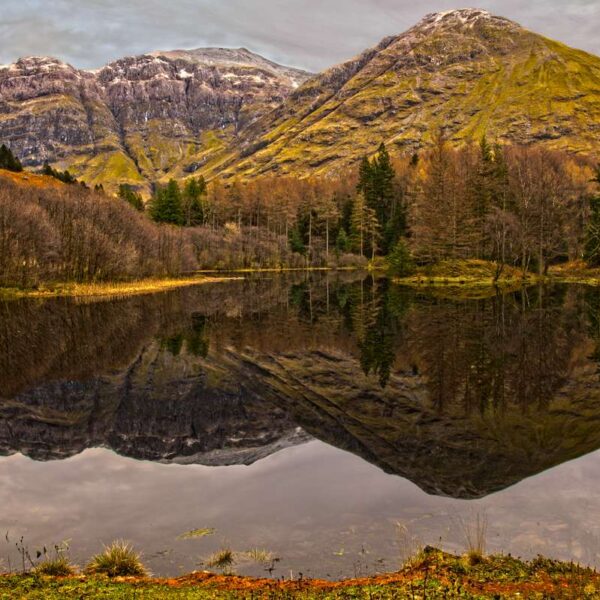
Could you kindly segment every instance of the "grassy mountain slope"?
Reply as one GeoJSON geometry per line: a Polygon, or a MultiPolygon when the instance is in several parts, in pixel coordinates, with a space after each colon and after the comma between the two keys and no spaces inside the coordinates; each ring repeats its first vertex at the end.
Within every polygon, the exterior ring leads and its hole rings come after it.
{"type": "Polygon", "coordinates": [[[594,152],[600,148],[600,58],[537,35],[506,19],[495,17],[484,11],[467,9],[430,15],[405,34],[385,39],[375,48],[310,80],[288,98],[281,107],[246,128],[241,137],[241,149],[230,149],[228,155],[208,166],[208,173],[224,167],[231,173],[250,175],[268,172],[291,173],[324,172],[338,169],[373,151],[382,140],[395,150],[415,151],[426,145],[437,127],[444,126],[455,143],[481,139],[484,134],[504,142],[535,143],[582,153],[594,152]]]}

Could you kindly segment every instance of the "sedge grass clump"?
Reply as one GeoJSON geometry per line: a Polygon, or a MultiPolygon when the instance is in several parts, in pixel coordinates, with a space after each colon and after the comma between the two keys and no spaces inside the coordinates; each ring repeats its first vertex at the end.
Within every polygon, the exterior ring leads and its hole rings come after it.
{"type": "Polygon", "coordinates": [[[85,571],[89,574],[102,574],[111,577],[143,577],[149,575],[141,560],[139,554],[135,552],[131,545],[123,541],[115,541],[110,545],[105,547],[103,551],[93,557],[86,567],[85,571]]]}
{"type": "Polygon", "coordinates": [[[57,554],[57,556],[51,558],[47,558],[41,562],[35,567],[34,572],[39,575],[43,575],[53,577],[66,577],[74,575],[76,571],[74,566],[70,562],[67,556],[63,554],[57,554]]]}
{"type": "Polygon", "coordinates": [[[216,568],[225,573],[230,572],[236,561],[234,552],[229,548],[224,548],[211,555],[205,562],[206,566],[210,568],[216,568]]]}

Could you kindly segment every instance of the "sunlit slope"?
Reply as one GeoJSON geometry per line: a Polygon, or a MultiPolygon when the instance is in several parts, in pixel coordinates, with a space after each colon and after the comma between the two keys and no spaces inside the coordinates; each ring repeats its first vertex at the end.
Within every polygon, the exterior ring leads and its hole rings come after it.
{"type": "Polygon", "coordinates": [[[508,20],[481,11],[469,9],[428,16],[415,27],[402,35],[385,39],[375,48],[308,81],[279,108],[247,128],[242,137],[241,149],[230,151],[227,164],[229,171],[251,175],[263,172],[304,173],[336,170],[373,151],[382,140],[393,150],[415,151],[427,145],[436,129],[443,126],[456,144],[479,139],[484,135],[503,142],[536,143],[580,153],[590,153],[600,149],[600,58],[537,35],[508,20]]]}

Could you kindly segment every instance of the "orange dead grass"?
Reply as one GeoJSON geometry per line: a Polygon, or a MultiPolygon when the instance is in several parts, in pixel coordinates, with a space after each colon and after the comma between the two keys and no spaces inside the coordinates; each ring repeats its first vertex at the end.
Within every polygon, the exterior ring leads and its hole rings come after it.
{"type": "Polygon", "coordinates": [[[64,186],[65,184],[55,178],[43,175],[36,174],[26,171],[18,173],[0,169],[0,185],[2,179],[8,180],[18,185],[43,189],[53,188],[58,189],[64,186]]]}

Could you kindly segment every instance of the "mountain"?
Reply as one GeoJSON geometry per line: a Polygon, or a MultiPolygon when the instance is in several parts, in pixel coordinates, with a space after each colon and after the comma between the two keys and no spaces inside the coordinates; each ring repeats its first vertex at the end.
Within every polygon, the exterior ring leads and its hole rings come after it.
{"type": "Polygon", "coordinates": [[[38,167],[46,161],[70,169],[79,177],[91,184],[101,183],[114,186],[118,183],[129,183],[147,191],[151,182],[172,176],[183,177],[201,166],[207,154],[222,146],[242,128],[280,104],[284,98],[306,80],[310,74],[300,70],[280,66],[246,50],[208,48],[189,51],[168,51],[121,59],[93,72],[83,71],[49,57],[29,57],[0,68],[0,139],[8,143],[27,167],[38,167]]]}
{"type": "Polygon", "coordinates": [[[477,9],[462,9],[429,15],[406,33],[388,38],[353,59],[313,77],[306,72],[277,65],[245,49],[209,49],[165,51],[121,59],[94,72],[81,71],[51,58],[27,58],[0,69],[0,140],[7,142],[28,166],[40,166],[45,160],[69,168],[89,183],[114,186],[124,181],[147,191],[154,182],[201,173],[208,177],[273,173],[305,175],[339,171],[375,150],[383,140],[393,152],[414,152],[428,145],[435,131],[442,125],[456,145],[487,135],[491,139],[522,144],[537,143],[578,153],[594,153],[600,149],[600,58],[528,31],[514,22],[477,9]]]}
{"type": "Polygon", "coordinates": [[[290,96],[278,109],[247,127],[225,160],[216,163],[214,173],[224,168],[235,174],[328,172],[339,169],[374,151],[383,140],[393,151],[417,151],[429,142],[434,131],[442,125],[454,143],[480,139],[485,134],[491,139],[522,144],[540,143],[550,147],[583,153],[600,150],[600,58],[540,36],[511,21],[478,9],[465,9],[428,15],[417,25],[401,35],[384,39],[380,44],[345,63],[334,67],[307,82],[290,96]]]}

